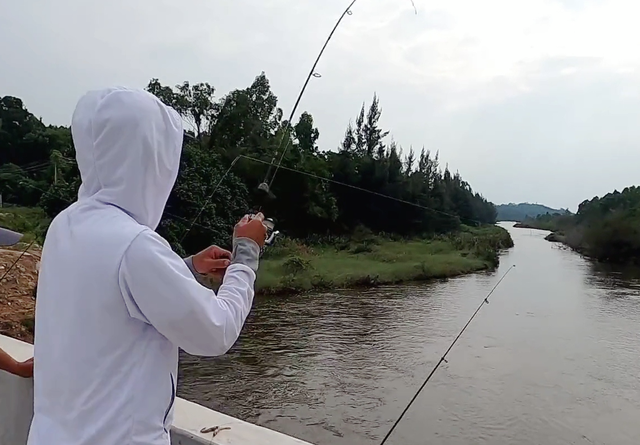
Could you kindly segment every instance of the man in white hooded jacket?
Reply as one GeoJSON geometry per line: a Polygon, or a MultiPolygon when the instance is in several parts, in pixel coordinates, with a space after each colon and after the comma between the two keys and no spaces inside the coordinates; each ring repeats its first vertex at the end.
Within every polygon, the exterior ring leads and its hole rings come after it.
{"type": "Polygon", "coordinates": [[[55,218],[48,231],[42,255],[36,304],[34,367],[34,414],[27,445],[168,445],[174,406],[179,347],[192,355],[221,356],[235,343],[252,304],[259,253],[266,234],[261,215],[254,219],[244,218],[235,226],[232,255],[215,246],[185,260],[174,253],[167,242],[155,232],[178,173],[183,136],[181,116],[146,91],[112,88],[90,92],[78,100],[71,127],[82,182],[77,201],[55,218]],[[217,294],[200,284],[203,274],[222,270],[229,263],[217,294]]]}

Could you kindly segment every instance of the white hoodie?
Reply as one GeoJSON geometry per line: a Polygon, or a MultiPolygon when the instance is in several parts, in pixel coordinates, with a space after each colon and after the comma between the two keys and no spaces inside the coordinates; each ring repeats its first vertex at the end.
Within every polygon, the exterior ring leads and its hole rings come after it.
{"type": "MultiPolygon", "coordinates": [[[[113,88],[87,93],[78,103],[72,119],[72,131],[82,183],[77,201],[54,219],[49,229],[43,249],[36,307],[34,367],[34,415],[27,445],[168,445],[175,396],[179,347],[191,354],[212,356],[224,354],[235,342],[251,307],[254,293],[255,269],[236,261],[228,268],[218,294],[200,285],[186,264],[155,231],[178,173],[183,134],[181,119],[176,112],[145,91],[113,88]]],[[[254,242],[250,247],[254,257],[250,263],[257,259],[258,247],[254,242]]]]}

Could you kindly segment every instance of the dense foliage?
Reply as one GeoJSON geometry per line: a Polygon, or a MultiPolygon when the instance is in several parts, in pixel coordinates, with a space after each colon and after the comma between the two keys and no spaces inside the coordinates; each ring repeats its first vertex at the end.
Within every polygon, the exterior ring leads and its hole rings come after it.
{"type": "Polygon", "coordinates": [[[615,191],[604,196],[583,201],[579,206],[578,211],[575,215],[546,215],[525,222],[531,226],[558,232],[560,239],[570,246],[602,261],[625,263],[629,262],[640,263],[640,187],[633,186],[625,188],[622,192],[615,191]]]}
{"type": "MultiPolygon", "coordinates": [[[[170,199],[159,230],[177,248],[192,251],[210,243],[227,244],[233,223],[245,212],[261,204],[265,213],[275,219],[280,230],[293,237],[318,239],[348,234],[361,225],[374,231],[406,236],[441,233],[458,229],[461,224],[472,225],[496,222],[496,207],[470,188],[459,174],[440,168],[438,154],[423,149],[419,154],[410,149],[405,156],[397,143],[387,141],[389,133],[378,126],[382,109],[376,95],[367,110],[364,106],[347,127],[343,141],[336,151],[320,150],[317,143],[320,134],[310,114],[304,111],[295,123],[286,122],[264,72],[247,88],[236,90],[216,99],[214,87],[206,83],[192,84],[186,82],[173,88],[163,85],[156,78],[150,81],[146,89],[174,108],[183,116],[188,128],[178,181],[170,199]],[[275,199],[263,201],[256,191],[273,157],[282,155],[282,146],[287,147],[272,188],[275,199]],[[197,222],[182,240],[192,222],[200,212],[197,222]]],[[[29,112],[19,98],[5,96],[0,99],[0,191],[5,202],[28,207],[40,206],[52,217],[74,200],[80,180],[69,128],[48,126],[29,112]]]]}
{"type": "Polygon", "coordinates": [[[540,204],[524,203],[515,204],[514,202],[509,204],[496,205],[497,217],[497,221],[511,221],[520,222],[530,218],[535,218],[540,215],[565,214],[570,212],[565,209],[554,209],[540,204]]]}

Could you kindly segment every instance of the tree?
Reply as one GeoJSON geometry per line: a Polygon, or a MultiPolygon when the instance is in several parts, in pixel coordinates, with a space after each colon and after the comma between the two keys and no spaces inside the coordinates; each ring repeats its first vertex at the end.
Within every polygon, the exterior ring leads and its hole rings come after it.
{"type": "MultiPolygon", "coordinates": [[[[405,157],[402,148],[380,124],[382,109],[376,93],[367,109],[363,103],[354,120],[347,124],[344,138],[337,152],[321,150],[318,144],[320,133],[310,112],[302,112],[292,123],[283,119],[282,110],[265,74],[261,72],[247,88],[234,90],[216,99],[211,84],[184,82],[174,87],[165,86],[155,77],[145,89],[179,112],[187,126],[179,174],[158,230],[179,252],[193,252],[210,244],[229,245],[233,225],[242,215],[259,207],[277,222],[279,229],[293,237],[318,239],[326,236],[349,235],[362,229],[404,236],[430,235],[459,229],[461,224],[471,225],[495,222],[495,207],[471,187],[458,172],[452,174],[447,167],[441,169],[438,154],[423,148],[418,155],[411,147],[405,157]],[[260,201],[257,186],[266,179],[271,182],[275,200],[260,201]]],[[[76,199],[80,181],[71,134],[68,128],[47,126],[29,112],[19,98],[3,97],[0,101],[0,190],[9,202],[20,205],[43,207],[49,216],[54,216],[76,199]]],[[[614,197],[585,207],[584,213],[621,207],[627,198],[614,197]]]]}

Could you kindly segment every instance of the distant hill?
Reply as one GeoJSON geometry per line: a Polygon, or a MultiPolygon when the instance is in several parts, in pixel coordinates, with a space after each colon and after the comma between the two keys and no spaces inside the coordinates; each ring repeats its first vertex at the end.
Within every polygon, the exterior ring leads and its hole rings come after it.
{"type": "Polygon", "coordinates": [[[497,215],[497,221],[512,221],[521,222],[528,218],[535,218],[540,215],[557,213],[561,214],[572,213],[567,209],[554,209],[540,204],[522,203],[517,204],[513,203],[496,205],[497,215]]]}

